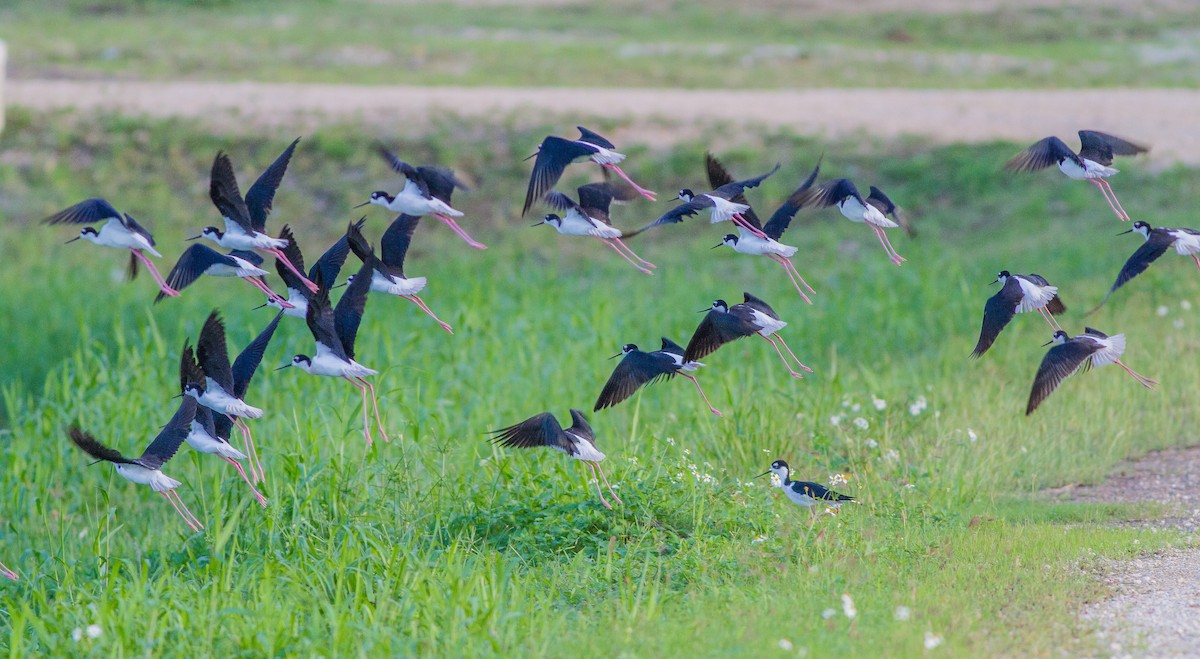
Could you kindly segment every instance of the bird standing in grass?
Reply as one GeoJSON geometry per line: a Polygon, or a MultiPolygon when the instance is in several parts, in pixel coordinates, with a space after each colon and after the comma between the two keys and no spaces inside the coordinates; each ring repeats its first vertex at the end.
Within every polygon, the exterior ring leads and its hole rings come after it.
{"type": "Polygon", "coordinates": [[[592,469],[593,477],[598,473],[597,488],[602,503],[607,509],[612,507],[605,498],[599,484],[601,478],[616,502],[621,505],[621,500],[613,490],[599,464],[606,456],[596,448],[594,432],[583,413],[576,409],[570,409],[573,425],[564,430],[555,417],[549,412],[541,413],[517,424],[491,432],[494,436],[493,441],[505,447],[518,448],[547,447],[582,461],[592,469]]]}
{"type": "Polygon", "coordinates": [[[1045,355],[1036,374],[1027,405],[1026,416],[1030,415],[1066,378],[1079,371],[1114,363],[1123,369],[1140,384],[1152,390],[1157,381],[1138,374],[1120,361],[1126,346],[1125,336],[1121,334],[1110,336],[1087,326],[1084,334],[1071,337],[1063,330],[1056,331],[1051,341],[1043,345],[1055,344],[1045,355]]]}
{"type": "Polygon", "coordinates": [[[757,334],[772,345],[793,377],[802,378],[802,374],[792,369],[791,364],[779,348],[780,343],[795,362],[803,370],[811,373],[812,369],[801,363],[777,332],[787,325],[765,301],[745,292],[744,302],[731,307],[723,300],[718,299],[707,309],[699,310],[707,313],[691,337],[683,358],[684,363],[696,361],[712,353],[726,343],[757,334]]]}
{"type": "Polygon", "coordinates": [[[1023,275],[1015,275],[1003,269],[992,283],[1001,283],[1002,289],[986,301],[980,335],[971,357],[977,358],[983,355],[992,345],[1002,330],[1006,327],[1016,314],[1035,310],[1039,311],[1053,329],[1061,329],[1053,315],[1065,313],[1065,307],[1057,293],[1057,287],[1050,285],[1046,279],[1037,274],[1023,275]]]}
{"type": "Polygon", "coordinates": [[[137,484],[147,485],[168,499],[192,531],[200,531],[203,527],[174,490],[182,484],[166,475],[160,470],[175,454],[187,436],[197,408],[197,401],[190,397],[184,397],[176,413],[140,456],[136,458],[127,458],[118,451],[107,447],[77,426],[72,426],[68,432],[71,441],[90,456],[98,461],[110,461],[121,476],[137,484]]]}
{"type": "Polygon", "coordinates": [[[818,503],[837,508],[844,502],[857,502],[854,497],[838,493],[822,485],[813,482],[795,481],[790,479],[790,469],[788,463],[782,460],[775,460],[769,470],[757,477],[761,477],[771,474],[778,478],[778,486],[782,489],[789,500],[796,504],[810,509],[815,513],[815,507],[818,503]]]}
{"type": "Polygon", "coordinates": [[[1130,220],[1106,179],[1120,171],[1110,166],[1115,155],[1135,155],[1147,152],[1148,148],[1109,134],[1090,130],[1079,130],[1081,147],[1078,153],[1074,152],[1059,138],[1052,136],[1043,138],[1009,160],[1005,166],[1006,170],[1017,172],[1033,171],[1056,165],[1062,173],[1072,179],[1089,181],[1101,191],[1110,207],[1120,220],[1130,220]]]}
{"type": "Polygon", "coordinates": [[[1131,229],[1120,233],[1122,234],[1134,232],[1142,235],[1145,241],[1128,259],[1119,273],[1114,283],[1103,299],[1089,314],[1102,307],[1116,290],[1143,272],[1169,248],[1173,246],[1178,254],[1192,257],[1200,269],[1200,232],[1186,228],[1151,227],[1147,222],[1138,221],[1133,224],[1131,229]]]}
{"type": "Polygon", "coordinates": [[[606,170],[614,172],[632,187],[638,194],[651,201],[655,201],[655,193],[639,186],[630,179],[618,165],[626,156],[615,151],[615,147],[611,142],[589,129],[579,126],[580,137],[574,140],[553,136],[545,137],[532,157],[536,157],[527,190],[522,216],[528,213],[531,207],[549,191],[553,189],[569,164],[590,159],[606,170]]]}
{"type": "Polygon", "coordinates": [[[704,365],[698,362],[683,362],[684,348],[664,337],[661,350],[651,352],[643,352],[634,344],[627,344],[622,347],[622,352],[609,359],[623,356],[602,390],[594,406],[594,411],[613,406],[627,399],[642,386],[663,379],[668,379],[680,375],[692,381],[712,413],[717,416],[723,415],[712,406],[696,378],[689,373],[704,365]]]}

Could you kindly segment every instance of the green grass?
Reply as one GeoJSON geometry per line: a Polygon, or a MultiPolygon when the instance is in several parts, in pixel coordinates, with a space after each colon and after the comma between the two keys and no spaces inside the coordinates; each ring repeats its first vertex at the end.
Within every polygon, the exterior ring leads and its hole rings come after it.
{"type": "MultiPolygon", "coordinates": [[[[1109,526],[1115,521],[1159,514],[1158,508],[1048,504],[1036,496],[1044,486],[1098,479],[1123,457],[1194,440],[1193,397],[1200,375],[1176,357],[1195,353],[1200,309],[1183,305],[1200,291],[1190,263],[1170,253],[1086,322],[1130,337],[1126,363],[1164,383],[1158,393],[1145,392],[1115,368],[1071,378],[1029,419],[1023,403],[1049,333],[1038,317],[1019,316],[983,360],[969,361],[988,284],[1000,269],[1040,272],[1061,287],[1073,331],[1136,245],[1094,190],[1051,173],[1015,178],[996,174],[1014,144],[929,149],[914,142],[825,157],[824,173],[881,185],[918,220],[919,239],[892,238],[909,264],[891,267],[869,232],[828,212],[801,214],[786,239],[802,249],[796,265],[817,290],[814,306],[803,305],[775,264],[710,248],[724,231],[694,221],[640,237],[634,247],[660,267],[648,278],[596,245],[557,236],[516,217],[527,165],[518,161],[549,127],[478,126],[470,136],[452,137],[449,123],[397,149],[412,161],[452,164],[476,185],[456,198],[469,229],[492,249],[472,252],[441,226],[421,226],[407,270],[431,281],[424,297],[457,331],[450,337],[403,300],[370,298],[359,345],[361,360],[374,367],[392,443],[363,447],[356,392],[339,382],[273,369],[312,344],[300,321],[285,318],[249,396],[268,411],[253,427],[268,468],[269,509],[259,510],[229,466],[184,449],[167,468],[207,532],[190,536],[164,501],[88,460],[66,440],[64,428],[75,421],[118,449],[138,452],[169,415],[179,349],[215,304],[226,310],[231,346],[242,347],[270,318],[248,287],[200,281],[178,299],[151,306],[152,282],[120,282],[121,254],[66,240],[70,229],[33,227],[32,221],[79,198],[101,193],[151,226],[169,262],[198,227],[215,219],[205,193],[211,154],[227,149],[245,182],[294,136],[279,133],[233,142],[184,122],[74,120],[16,112],[0,141],[0,315],[10,319],[0,351],[7,429],[0,437],[8,463],[0,481],[0,556],[23,580],[0,585],[0,623],[8,654],[303,655],[562,655],[785,655],[779,644],[855,656],[920,655],[929,632],[956,654],[1089,652],[1072,616],[1076,606],[1100,593],[1085,571],[1100,557],[1123,557],[1184,540],[1173,534],[1109,526]],[[599,506],[582,467],[554,453],[496,450],[483,433],[545,410],[589,409],[623,342],[685,341],[712,298],[738,299],[743,289],[763,296],[792,324],[782,332],[814,374],[793,382],[761,340],[740,342],[711,355],[699,377],[726,419],[713,418],[686,381],[656,384],[615,409],[591,415],[610,476],[625,502],[610,513],[599,506]],[[842,472],[863,504],[815,522],[752,477],[780,456],[814,481],[842,472]],[[73,641],[72,630],[99,624],[100,638],[73,641]],[[855,619],[842,614],[843,592],[857,605],[855,619]],[[910,607],[911,620],[895,620],[896,606],[910,607]]],[[[392,179],[364,136],[349,128],[329,128],[304,138],[278,198],[272,224],[293,223],[310,257],[358,214],[349,207],[392,179]]],[[[751,197],[767,210],[787,194],[827,146],[788,134],[768,134],[722,156],[736,173],[754,172],[779,159],[785,168],[751,197]]],[[[1133,160],[1113,183],[1128,210],[1159,225],[1200,202],[1191,169],[1151,173],[1133,160]]],[[[630,145],[629,174],[660,192],[700,184],[702,148],[689,142],[664,151],[630,145]]],[[[619,226],[637,226],[663,209],[643,201],[614,211],[619,226]]],[[[388,217],[371,207],[367,234],[377,238],[388,217]]]]}
{"type": "Polygon", "coordinates": [[[1131,8],[1111,4],[962,13],[802,11],[777,2],[742,3],[736,12],[719,3],[573,3],[550,8],[530,4],[389,2],[376,0],[265,2],[103,2],[73,1],[49,3],[18,0],[0,9],[0,37],[9,41],[10,75],[17,77],[127,77],[161,79],[244,79],[269,81],[431,85],[602,86],[760,88],[889,86],[946,88],[1162,86],[1195,87],[1200,81],[1191,34],[1179,27],[1200,22],[1200,7],[1131,8]]]}

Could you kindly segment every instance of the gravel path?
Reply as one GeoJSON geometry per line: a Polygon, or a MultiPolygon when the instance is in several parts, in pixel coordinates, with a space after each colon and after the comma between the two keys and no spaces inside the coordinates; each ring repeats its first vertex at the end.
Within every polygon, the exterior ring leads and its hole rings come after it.
{"type": "Polygon", "coordinates": [[[1028,142],[1052,133],[1071,139],[1078,127],[1107,130],[1153,146],[1152,157],[1155,162],[1200,164],[1200,131],[1195,130],[1195,118],[1200,115],[1200,90],[1169,89],[1011,90],[979,90],[831,89],[740,91],[705,90],[411,87],[307,84],[9,79],[6,102],[40,111],[73,108],[85,111],[104,110],[160,117],[173,116],[201,117],[234,130],[277,125],[297,125],[308,128],[326,121],[359,121],[399,131],[421,127],[430,117],[447,111],[469,117],[521,117],[523,113],[542,120],[549,114],[608,117],[627,121],[620,139],[663,145],[706,124],[756,125],[833,136],[861,133],[885,139],[916,135],[944,143],[1001,140],[1028,142]]]}

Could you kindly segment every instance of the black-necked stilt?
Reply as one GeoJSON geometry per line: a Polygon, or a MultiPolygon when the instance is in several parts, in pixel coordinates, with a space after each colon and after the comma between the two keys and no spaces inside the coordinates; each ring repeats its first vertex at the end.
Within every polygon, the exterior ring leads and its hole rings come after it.
{"type": "Polygon", "coordinates": [[[1125,350],[1125,336],[1121,334],[1110,336],[1087,326],[1084,334],[1069,337],[1065,331],[1059,330],[1055,332],[1051,341],[1043,345],[1055,344],[1045,355],[1036,374],[1027,406],[1026,415],[1031,414],[1059,385],[1064,379],[1080,370],[1115,363],[1123,369],[1140,384],[1152,390],[1157,381],[1138,374],[1124,364],[1119,359],[1125,350]]]}
{"type": "Polygon", "coordinates": [[[612,226],[609,214],[611,204],[614,199],[622,200],[619,190],[608,182],[587,184],[577,188],[579,202],[553,189],[545,195],[545,202],[552,207],[564,212],[563,217],[552,213],[546,215],[542,221],[534,225],[549,224],[561,234],[594,237],[605,243],[644,274],[653,274],[648,268],[656,267],[633,252],[621,239],[637,235],[637,231],[627,233],[612,226]]]}
{"type": "Polygon", "coordinates": [[[746,220],[741,214],[749,208],[749,204],[732,201],[736,198],[742,197],[745,189],[757,187],[761,182],[775,173],[781,167],[778,162],[773,169],[762,175],[744,180],[731,182],[718,187],[710,192],[697,194],[687,188],[680,190],[676,198],[684,202],[664,214],[638,231],[638,233],[660,225],[682,222],[684,218],[694,215],[704,210],[710,210],[710,222],[714,224],[725,221],[731,221],[761,238],[766,238],[766,234],[746,220]]]}
{"type": "Polygon", "coordinates": [[[461,238],[473,248],[482,250],[488,247],[475,240],[462,229],[453,218],[463,216],[462,212],[451,207],[451,197],[455,188],[467,188],[449,168],[430,166],[416,167],[398,158],[385,147],[379,145],[378,151],[391,167],[405,179],[405,186],[395,196],[383,191],[373,192],[368,201],[355,207],[375,204],[401,214],[420,216],[431,214],[446,224],[461,238]]]}
{"type": "MultiPolygon", "coordinates": [[[[276,270],[287,289],[289,306],[284,307],[275,299],[270,299],[258,308],[269,306],[282,310],[285,315],[302,318],[306,317],[308,301],[312,294],[298,277],[281,261],[276,259],[276,270]]],[[[308,272],[309,280],[315,279],[317,270],[321,272],[326,281],[335,281],[351,249],[344,234],[323,254],[308,272]]],[[[289,261],[304,270],[304,258],[296,240],[289,226],[285,224],[280,231],[279,238],[288,241],[288,245],[282,249],[289,261]]],[[[365,219],[359,221],[360,226],[365,219]]]]}
{"type": "Polygon", "coordinates": [[[617,166],[626,156],[615,151],[615,146],[609,141],[591,130],[578,126],[580,137],[574,140],[553,136],[545,137],[532,157],[536,156],[521,216],[528,213],[536,201],[540,199],[555,186],[569,164],[589,159],[598,164],[606,170],[611,170],[624,180],[639,194],[654,202],[656,194],[637,185],[617,166]]]}
{"type": "Polygon", "coordinates": [[[713,352],[726,343],[757,334],[772,345],[793,377],[802,378],[802,374],[793,369],[776,342],[776,338],[795,362],[807,372],[812,370],[799,361],[783,339],[777,332],[788,324],[765,302],[745,291],[744,302],[731,307],[723,300],[716,300],[709,309],[701,310],[700,313],[708,312],[695,331],[685,351],[683,361],[690,362],[698,360],[713,352]]]}
{"type": "Polygon", "coordinates": [[[193,531],[199,531],[204,527],[173,490],[182,484],[163,474],[160,468],[173,457],[188,434],[192,420],[196,412],[197,402],[189,397],[185,397],[173,417],[138,458],[127,458],[118,451],[105,446],[88,433],[73,425],[67,433],[73,443],[97,461],[105,461],[113,464],[118,474],[135,483],[149,486],[168,500],[193,531]]]}
{"type": "MultiPolygon", "coordinates": [[[[815,292],[797,271],[790,259],[796,252],[798,248],[779,242],[794,216],[802,206],[807,193],[819,173],[820,162],[806,179],[773,214],[764,227],[760,226],[757,217],[750,208],[743,215],[749,224],[760,231],[766,237],[761,237],[739,226],[738,235],[728,234],[714,249],[723,245],[729,246],[739,253],[764,256],[782,265],[801,297],[811,305],[811,300],[803,291],[815,292]]],[[[716,159],[710,156],[710,180],[714,179],[731,178],[716,159]]]]}
{"type": "Polygon", "coordinates": [[[0,576],[3,576],[11,580],[15,581],[19,580],[19,576],[16,572],[12,570],[2,563],[0,563],[0,576]]]}
{"type": "Polygon", "coordinates": [[[242,418],[255,419],[262,417],[263,410],[247,404],[244,400],[248,387],[283,314],[279,313],[238,356],[231,366],[226,343],[225,327],[217,311],[213,310],[202,326],[196,349],[196,358],[205,377],[202,385],[186,386],[185,394],[193,396],[201,404],[220,414],[228,416],[243,434],[251,470],[256,482],[265,478],[265,473],[255,447],[249,427],[242,418]]]}
{"type": "Polygon", "coordinates": [[[1150,264],[1162,256],[1169,247],[1174,246],[1178,255],[1191,256],[1200,268],[1200,232],[1186,228],[1151,227],[1148,223],[1139,220],[1133,224],[1131,229],[1121,234],[1135,232],[1143,236],[1145,242],[1131,255],[1122,268],[1112,286],[1101,302],[1089,314],[1100,308],[1118,288],[1146,270],[1150,264]]]}
{"type": "Polygon", "coordinates": [[[843,502],[857,502],[854,497],[838,493],[820,484],[812,482],[795,481],[790,479],[790,469],[788,463],[782,460],[776,460],[771,465],[770,469],[759,476],[774,475],[778,480],[778,486],[782,489],[789,500],[796,504],[817,512],[814,507],[819,503],[834,508],[840,507],[843,502]]]}
{"type": "MultiPolygon", "coordinates": [[[[250,488],[258,502],[265,507],[268,501],[254,486],[238,461],[249,458],[229,443],[233,422],[230,416],[216,413],[208,406],[201,404],[197,409],[195,416],[191,423],[189,434],[185,439],[189,446],[198,452],[217,455],[235,467],[239,474],[250,488]]],[[[206,375],[197,360],[192,347],[186,341],[181,356],[180,373],[181,395],[195,397],[198,403],[205,393],[206,375]]],[[[252,461],[250,469],[254,470],[252,461]]]]}
{"type": "Polygon", "coordinates": [[[627,399],[642,386],[660,379],[669,379],[678,374],[693,381],[711,412],[719,417],[723,415],[712,406],[696,378],[689,373],[704,365],[698,362],[683,362],[684,349],[663,336],[661,349],[653,352],[643,352],[634,344],[627,344],[622,347],[622,351],[613,357],[623,356],[599,395],[594,407],[594,411],[613,406],[627,399]]]}
{"type": "Polygon", "coordinates": [[[145,251],[158,258],[162,256],[155,248],[156,243],[149,232],[127,213],[120,213],[107,200],[100,198],[89,198],[42,220],[46,224],[104,224],[98,232],[94,227],[84,227],[76,238],[70,239],[68,243],[83,239],[98,245],[130,250],[130,259],[128,269],[131,280],[136,277],[140,260],[160,287],[161,294],[175,297],[180,293],[165,282],[153,262],[144,255],[145,251]]]}
{"type": "Polygon", "coordinates": [[[874,232],[887,253],[891,262],[900,266],[906,259],[899,255],[891,244],[885,233],[886,229],[897,227],[901,224],[887,216],[897,217],[896,205],[877,187],[871,185],[869,196],[864,200],[855,185],[848,179],[842,178],[830,181],[810,191],[801,204],[822,207],[836,205],[843,216],[853,222],[866,224],[874,232]]]}
{"type": "Polygon", "coordinates": [[[607,456],[596,448],[594,433],[584,414],[576,409],[571,409],[572,426],[564,430],[553,414],[547,412],[539,414],[517,424],[490,432],[494,435],[493,442],[508,448],[522,448],[547,447],[582,461],[592,469],[593,479],[598,472],[597,488],[604,507],[611,509],[611,505],[605,499],[599,485],[599,479],[603,481],[618,504],[623,503],[613,490],[599,464],[607,456]]]}
{"type": "MultiPolygon", "coordinates": [[[[167,276],[167,283],[176,290],[180,291],[190,285],[203,275],[222,277],[237,277],[246,281],[264,293],[275,305],[287,308],[293,306],[277,294],[260,278],[269,273],[259,267],[263,262],[263,258],[254,252],[237,250],[222,254],[203,244],[194,244],[185,249],[167,276]]],[[[162,291],[155,297],[155,302],[162,300],[166,295],[162,291]]]]}
{"type": "Polygon", "coordinates": [[[1120,171],[1111,167],[1115,155],[1135,155],[1147,152],[1148,148],[1099,131],[1079,130],[1081,146],[1079,153],[1073,152],[1060,138],[1053,136],[1043,138],[1009,160],[1004,167],[1008,170],[1017,172],[1034,171],[1055,165],[1071,179],[1089,181],[1101,191],[1110,207],[1120,220],[1130,220],[1129,216],[1122,207],[1106,178],[1120,171]]]}
{"type": "Polygon", "coordinates": [[[272,237],[266,233],[266,219],[272,208],[274,195],[282,179],[299,137],[258,177],[243,200],[228,155],[220,151],[215,158],[210,175],[210,198],[224,219],[225,232],[211,226],[203,229],[199,235],[190,239],[206,238],[227,249],[240,250],[258,250],[271,254],[284,263],[311,291],[315,292],[315,284],[308,280],[298,268],[288,260],[282,249],[287,241],[272,237]]]}
{"type": "Polygon", "coordinates": [[[1053,316],[1065,312],[1065,307],[1057,293],[1057,287],[1049,285],[1048,281],[1036,274],[1024,275],[1015,275],[1003,269],[992,283],[1000,282],[1002,289],[986,301],[980,336],[971,357],[978,358],[988,350],[1001,332],[1013,318],[1016,313],[1038,311],[1053,329],[1062,329],[1053,316]]]}
{"type": "Polygon", "coordinates": [[[320,272],[317,272],[319,288],[318,293],[310,299],[306,321],[316,343],[316,352],[312,357],[297,353],[290,362],[276,370],[294,366],[309,374],[343,378],[360,390],[363,396],[364,436],[369,447],[372,443],[369,427],[367,397],[369,391],[378,429],[385,442],[389,440],[380,418],[374,388],[365,378],[378,372],[355,361],[355,341],[372,281],[373,269],[369,263],[364,263],[351,281],[334,310],[329,301],[329,290],[320,272]]]}
{"type": "Polygon", "coordinates": [[[363,263],[370,266],[371,274],[370,290],[402,297],[413,303],[433,319],[446,331],[453,334],[452,327],[439,319],[418,294],[426,285],[426,277],[406,278],[403,270],[404,260],[414,232],[420,220],[418,215],[400,215],[392,223],[381,238],[382,259],[376,256],[372,247],[361,233],[362,222],[352,225],[346,235],[350,248],[363,263]]]}

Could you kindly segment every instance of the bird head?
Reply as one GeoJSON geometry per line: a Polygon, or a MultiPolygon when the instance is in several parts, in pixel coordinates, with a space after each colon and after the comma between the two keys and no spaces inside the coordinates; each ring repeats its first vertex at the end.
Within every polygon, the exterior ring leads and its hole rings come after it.
{"type": "Polygon", "coordinates": [[[726,313],[728,312],[729,308],[728,304],[722,299],[715,300],[710,308],[711,310],[726,313]]]}
{"type": "Polygon", "coordinates": [[[681,200],[685,202],[689,202],[693,200],[695,196],[692,190],[686,188],[680,190],[677,195],[677,199],[681,200]]]}
{"type": "Polygon", "coordinates": [[[544,224],[549,224],[556,228],[560,228],[562,224],[562,220],[561,217],[554,213],[550,213],[545,215],[542,221],[531,226],[536,226],[544,224]]]}
{"type": "Polygon", "coordinates": [[[187,382],[184,387],[182,393],[184,395],[190,396],[198,400],[205,392],[205,387],[203,384],[195,382],[187,382]]]}
{"type": "Polygon", "coordinates": [[[1043,347],[1053,344],[1057,344],[1060,345],[1066,342],[1068,336],[1066,332],[1062,330],[1056,330],[1051,340],[1043,345],[1043,347]]]}
{"type": "Polygon", "coordinates": [[[620,354],[613,355],[610,359],[629,354],[631,352],[638,350],[638,345],[630,343],[622,346],[620,354]]]}
{"type": "Polygon", "coordinates": [[[992,283],[999,283],[1004,284],[1011,275],[1009,271],[1005,270],[1001,270],[998,274],[996,278],[992,283]]]}
{"type": "Polygon", "coordinates": [[[292,366],[296,367],[307,373],[311,373],[312,360],[309,356],[301,354],[296,354],[290,363],[276,369],[277,371],[292,366]]]}
{"type": "Polygon", "coordinates": [[[739,236],[732,234],[726,234],[723,238],[722,242],[711,249],[715,249],[721,246],[726,245],[731,247],[735,247],[739,240],[739,236]]]}
{"type": "Polygon", "coordinates": [[[394,196],[384,191],[376,191],[371,193],[369,200],[354,207],[355,209],[369,204],[373,204],[383,206],[387,206],[394,200],[394,196]]]}
{"type": "Polygon", "coordinates": [[[84,239],[93,242],[98,238],[98,234],[97,230],[91,227],[86,227],[81,230],[79,235],[75,238],[74,238],[64,242],[70,243],[80,239],[84,239]]]}
{"type": "Polygon", "coordinates": [[[223,237],[224,233],[214,226],[209,226],[202,229],[198,235],[189,238],[186,240],[197,240],[201,238],[206,238],[214,241],[218,241],[223,237]]]}
{"type": "Polygon", "coordinates": [[[1141,234],[1144,238],[1148,238],[1151,230],[1151,227],[1149,223],[1142,221],[1137,221],[1133,223],[1131,230],[1122,233],[1135,232],[1141,234]]]}
{"type": "Polygon", "coordinates": [[[782,460],[776,460],[771,465],[769,469],[758,476],[760,477],[772,474],[779,478],[780,484],[787,480],[790,474],[789,464],[782,460]]]}

